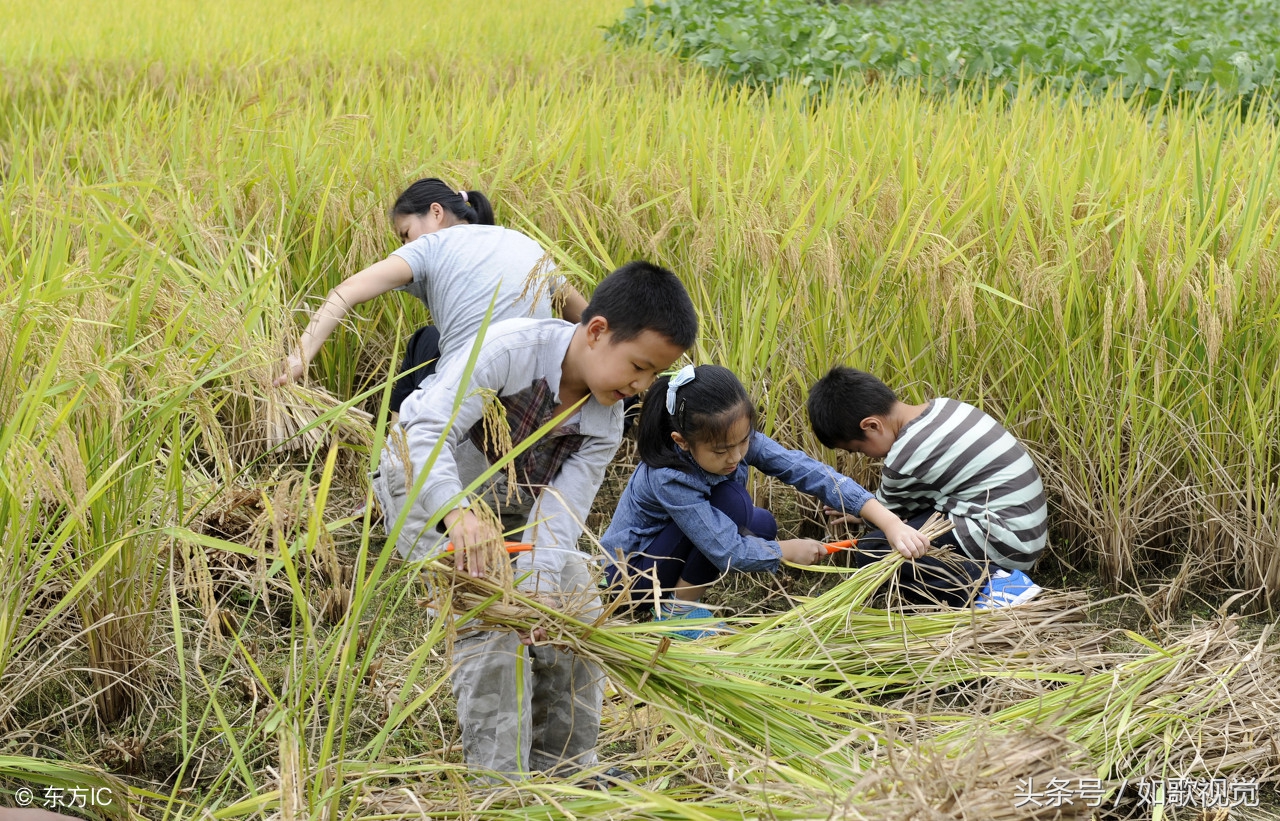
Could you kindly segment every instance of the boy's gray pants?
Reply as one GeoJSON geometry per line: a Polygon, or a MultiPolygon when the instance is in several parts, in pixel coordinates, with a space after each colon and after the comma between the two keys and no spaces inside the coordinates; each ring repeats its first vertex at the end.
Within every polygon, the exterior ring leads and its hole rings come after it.
{"type": "MultiPolygon", "coordinates": [[[[474,629],[462,624],[454,649],[454,665],[451,680],[466,763],[473,768],[492,771],[508,778],[520,778],[535,770],[565,776],[595,764],[605,678],[599,666],[570,652],[547,646],[525,646],[514,632],[474,629]]],[[[557,582],[558,591],[574,602],[574,614],[589,620],[600,613],[601,604],[586,556],[575,551],[568,556],[557,582]]],[[[388,528],[405,507],[405,472],[396,455],[385,449],[379,470],[372,479],[388,528]]],[[[419,531],[425,523],[422,512],[411,510],[398,544],[401,554],[414,559],[425,556],[441,537],[417,538],[423,534],[409,532],[416,525],[419,531]]]]}
{"type": "Polygon", "coordinates": [[[452,682],[462,734],[464,756],[468,765],[516,778],[535,770],[565,777],[595,764],[603,693],[604,674],[596,664],[570,652],[547,646],[524,647],[516,633],[479,630],[455,642],[452,682]]]}

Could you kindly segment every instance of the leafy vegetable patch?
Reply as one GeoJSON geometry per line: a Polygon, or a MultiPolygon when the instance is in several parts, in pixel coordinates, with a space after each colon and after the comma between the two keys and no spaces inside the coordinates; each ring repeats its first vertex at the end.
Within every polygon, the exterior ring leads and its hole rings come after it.
{"type": "Polygon", "coordinates": [[[971,81],[992,81],[1009,92],[1028,81],[1089,90],[1119,88],[1125,97],[1211,90],[1231,96],[1250,96],[1273,83],[1280,46],[1280,3],[1207,0],[905,0],[874,5],[822,5],[806,0],[662,0],[648,4],[639,2],[608,30],[608,37],[620,42],[646,42],[721,72],[734,81],[769,84],[792,79],[815,89],[837,77],[859,75],[872,80],[920,80],[930,87],[950,88],[971,81]]]}

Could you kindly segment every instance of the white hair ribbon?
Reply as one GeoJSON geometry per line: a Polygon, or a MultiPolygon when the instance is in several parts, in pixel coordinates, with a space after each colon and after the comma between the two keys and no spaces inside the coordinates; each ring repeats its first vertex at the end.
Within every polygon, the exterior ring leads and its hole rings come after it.
{"type": "Polygon", "coordinates": [[[458,192],[464,202],[469,202],[468,193],[466,189],[460,189],[458,192]]]}
{"type": "Polygon", "coordinates": [[[666,408],[671,415],[675,416],[677,393],[679,388],[695,379],[695,366],[691,364],[683,367],[672,377],[668,385],[666,393],[666,408]]]}

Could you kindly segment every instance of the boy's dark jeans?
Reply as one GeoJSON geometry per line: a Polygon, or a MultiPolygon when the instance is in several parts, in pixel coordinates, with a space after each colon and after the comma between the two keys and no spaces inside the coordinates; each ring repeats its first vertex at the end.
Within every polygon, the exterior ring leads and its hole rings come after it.
{"type": "MultiPolygon", "coordinates": [[[[937,604],[953,608],[967,608],[986,582],[989,573],[988,562],[971,559],[959,545],[953,531],[932,540],[935,547],[951,547],[945,559],[929,556],[904,562],[897,578],[905,600],[912,604],[924,605],[937,604]]],[[[895,551],[888,542],[883,531],[876,530],[858,538],[854,559],[856,566],[862,567],[895,551]]],[[[906,522],[916,529],[920,529],[934,512],[928,511],[908,518],[906,522]]]]}

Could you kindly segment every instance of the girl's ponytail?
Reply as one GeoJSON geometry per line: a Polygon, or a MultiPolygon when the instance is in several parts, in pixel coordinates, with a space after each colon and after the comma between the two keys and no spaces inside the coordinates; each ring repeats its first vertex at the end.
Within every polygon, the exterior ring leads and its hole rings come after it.
{"type": "Polygon", "coordinates": [[[402,192],[391,209],[391,217],[399,215],[410,216],[426,214],[433,204],[437,204],[462,222],[481,225],[495,225],[491,201],[479,191],[452,189],[439,178],[424,178],[416,181],[402,192]]]}
{"type": "Polygon", "coordinates": [[[665,402],[666,396],[671,377],[665,374],[659,377],[649,388],[642,402],[636,433],[638,455],[641,461],[652,467],[667,467],[680,466],[673,441],[670,435],[674,430],[670,414],[666,411],[665,402]]]}
{"type": "Polygon", "coordinates": [[[741,383],[731,370],[718,365],[699,365],[694,370],[694,378],[677,387],[675,419],[666,407],[671,376],[661,376],[647,391],[642,405],[636,433],[637,449],[640,460],[651,467],[669,467],[688,469],[690,464],[680,456],[671,434],[677,430],[686,442],[720,442],[736,422],[745,417],[754,431],[756,415],[755,408],[741,383]]]}

